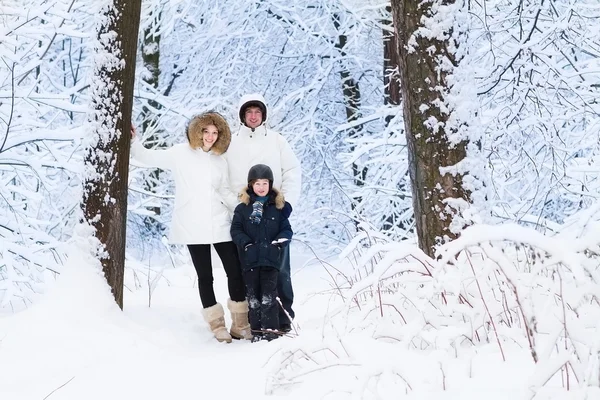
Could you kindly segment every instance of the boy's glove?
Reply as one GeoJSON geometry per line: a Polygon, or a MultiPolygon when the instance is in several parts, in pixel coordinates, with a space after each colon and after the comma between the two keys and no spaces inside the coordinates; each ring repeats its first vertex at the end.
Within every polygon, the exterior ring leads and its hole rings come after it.
{"type": "Polygon", "coordinates": [[[274,240],[270,243],[280,248],[284,247],[289,241],[289,239],[285,238],[280,238],[278,239],[274,240]]]}

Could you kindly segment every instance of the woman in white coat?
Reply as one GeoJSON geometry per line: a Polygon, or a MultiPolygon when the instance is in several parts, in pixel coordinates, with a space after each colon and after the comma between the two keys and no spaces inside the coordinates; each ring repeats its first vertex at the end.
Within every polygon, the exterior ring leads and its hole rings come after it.
{"type": "Polygon", "coordinates": [[[131,129],[133,138],[131,151],[133,158],[148,166],[171,170],[175,181],[175,203],[170,228],[169,241],[174,244],[184,244],[188,247],[192,261],[197,273],[200,296],[203,307],[203,315],[216,339],[221,342],[231,342],[232,338],[241,339],[252,339],[248,318],[248,304],[245,297],[245,288],[241,271],[237,250],[231,239],[230,232],[231,219],[230,212],[238,203],[237,198],[230,188],[228,181],[228,167],[226,159],[222,156],[228,149],[231,139],[230,130],[226,120],[219,114],[212,111],[193,117],[186,128],[187,143],[179,144],[163,150],[148,150],[135,137],[135,130],[131,129]],[[227,276],[229,293],[228,305],[232,319],[232,325],[229,333],[225,325],[224,310],[221,304],[216,301],[214,290],[211,257],[211,243],[222,261],[227,276]]]}

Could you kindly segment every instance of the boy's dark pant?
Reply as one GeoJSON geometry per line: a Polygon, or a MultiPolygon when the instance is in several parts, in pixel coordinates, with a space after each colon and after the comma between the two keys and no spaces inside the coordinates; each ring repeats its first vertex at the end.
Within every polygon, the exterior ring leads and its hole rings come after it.
{"type": "MultiPolygon", "coordinates": [[[[204,309],[210,307],[217,303],[213,286],[213,276],[210,244],[194,244],[188,246],[192,261],[198,276],[198,283],[201,301],[204,309]]],[[[238,302],[245,300],[245,291],[241,269],[239,261],[237,249],[234,243],[230,241],[228,242],[222,242],[213,244],[216,251],[222,262],[227,277],[229,294],[231,300],[238,302]]]]}
{"type": "MultiPolygon", "coordinates": [[[[291,317],[294,318],[295,314],[292,307],[294,296],[291,280],[290,251],[290,245],[282,247],[281,261],[279,275],[277,285],[277,292],[284,308],[291,317]]],[[[284,311],[279,306],[279,324],[290,324],[291,322],[284,311]]]]}
{"type": "Polygon", "coordinates": [[[244,279],[246,286],[246,292],[249,308],[249,320],[252,331],[267,330],[265,329],[279,330],[279,322],[278,313],[279,305],[276,298],[277,294],[277,290],[278,270],[271,267],[256,267],[244,272],[244,279]]]}

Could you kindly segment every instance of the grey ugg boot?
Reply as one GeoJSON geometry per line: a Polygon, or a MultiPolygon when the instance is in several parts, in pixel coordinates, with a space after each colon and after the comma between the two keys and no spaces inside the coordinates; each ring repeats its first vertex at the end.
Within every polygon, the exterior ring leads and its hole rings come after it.
{"type": "Polygon", "coordinates": [[[221,304],[218,303],[202,310],[203,315],[205,320],[209,325],[211,330],[218,341],[221,342],[231,343],[232,338],[226,328],[225,323],[224,314],[224,310],[221,304]]]}
{"type": "Polygon", "coordinates": [[[242,301],[238,302],[228,299],[228,307],[231,313],[232,323],[230,331],[231,336],[236,339],[242,339],[251,340],[252,338],[251,328],[248,319],[248,301],[242,301]]]}

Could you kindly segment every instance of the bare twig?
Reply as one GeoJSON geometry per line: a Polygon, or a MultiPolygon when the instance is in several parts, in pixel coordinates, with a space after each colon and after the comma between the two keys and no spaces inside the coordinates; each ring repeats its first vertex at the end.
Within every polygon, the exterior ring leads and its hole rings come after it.
{"type": "Polygon", "coordinates": [[[484,306],[492,324],[497,341],[503,360],[506,361],[505,353],[502,347],[496,326],[494,319],[490,312],[485,299],[475,270],[468,253],[466,253],[466,256],[474,276],[476,284],[484,306]]]}
{"type": "Polygon", "coordinates": [[[73,377],[66,382],[61,385],[49,393],[43,400],[45,400],[47,399],[54,393],[65,386],[72,381],[75,377],[74,375],[73,377]]]}

